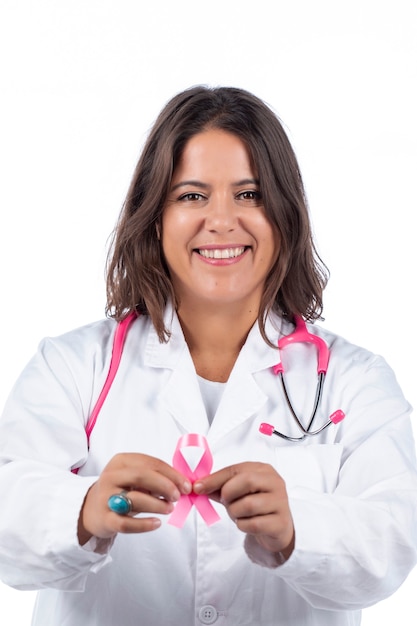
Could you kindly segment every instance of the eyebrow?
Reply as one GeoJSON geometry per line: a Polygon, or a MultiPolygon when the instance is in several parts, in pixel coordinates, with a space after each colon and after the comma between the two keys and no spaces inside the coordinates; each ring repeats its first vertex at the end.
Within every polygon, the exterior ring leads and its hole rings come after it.
{"type": "MultiPolygon", "coordinates": [[[[191,186],[203,189],[207,189],[210,185],[197,180],[184,180],[186,181],[181,181],[173,186],[170,191],[174,191],[181,187],[187,186],[191,186]]],[[[259,179],[247,178],[238,181],[232,185],[236,187],[249,184],[259,185],[259,179]]]]}

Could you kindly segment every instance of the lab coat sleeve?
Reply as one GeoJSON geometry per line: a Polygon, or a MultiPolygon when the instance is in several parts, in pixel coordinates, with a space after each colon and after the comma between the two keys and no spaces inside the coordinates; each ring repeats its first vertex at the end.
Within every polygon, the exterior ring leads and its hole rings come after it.
{"type": "Polygon", "coordinates": [[[296,547],[288,561],[281,565],[261,548],[253,537],[246,537],[245,548],[250,559],[261,566],[271,568],[271,574],[281,578],[315,608],[334,610],[351,610],[360,609],[378,602],[392,594],[402,583],[417,562],[417,482],[415,448],[409,415],[410,407],[404,398],[392,372],[383,359],[371,355],[349,363],[350,372],[348,384],[343,383],[346,379],[341,371],[335,395],[339,395],[340,405],[345,407],[346,417],[339,430],[343,453],[335,489],[328,494],[298,485],[289,488],[288,495],[295,527],[296,547]]]}
{"type": "Polygon", "coordinates": [[[0,424],[0,496],[2,504],[0,515],[0,577],[6,584],[21,589],[36,589],[47,587],[67,590],[83,590],[88,571],[96,571],[108,562],[111,542],[93,539],[82,548],[77,541],[77,522],[84,498],[91,485],[97,480],[96,476],[82,476],[71,473],[71,467],[81,465],[87,456],[87,444],[84,423],[90,404],[92,384],[91,364],[95,355],[79,355],[82,385],[76,383],[73,373],[77,363],[67,361],[53,341],[45,340],[18,380],[8,400],[0,424]],[[90,375],[88,375],[86,362],[90,364],[90,375]],[[84,376],[81,363],[84,359],[84,376]]]}

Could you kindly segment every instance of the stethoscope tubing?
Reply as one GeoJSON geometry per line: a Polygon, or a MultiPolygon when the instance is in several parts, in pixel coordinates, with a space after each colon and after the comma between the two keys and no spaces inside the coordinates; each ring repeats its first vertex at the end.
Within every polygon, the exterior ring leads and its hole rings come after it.
{"type": "Polygon", "coordinates": [[[274,434],[282,439],[293,442],[298,442],[303,440],[307,437],[318,435],[320,433],[332,424],[336,424],[343,420],[345,415],[341,408],[332,413],[327,421],[319,429],[311,430],[319,408],[322,398],[323,390],[330,354],[327,344],[319,337],[309,332],[303,319],[299,316],[295,316],[295,321],[296,327],[294,332],[280,339],[277,346],[281,350],[285,347],[294,343],[311,343],[315,345],[318,353],[318,364],[317,369],[318,377],[315,398],[312,412],[306,428],[297,415],[292,405],[288,391],[285,383],[284,374],[284,368],[282,362],[273,367],[273,373],[279,376],[287,405],[296,424],[302,434],[298,437],[293,437],[284,434],[275,429],[271,424],[262,423],[259,429],[261,433],[268,435],[274,434]]]}
{"type": "Polygon", "coordinates": [[[311,429],[317,413],[318,408],[320,404],[322,396],[325,377],[325,372],[319,372],[318,377],[315,398],[313,409],[310,419],[306,428],[304,426],[295,412],[291,403],[285,383],[283,372],[279,372],[279,376],[288,407],[298,427],[303,434],[299,437],[292,437],[276,432],[281,437],[290,441],[300,441],[304,439],[308,436],[313,436],[319,434],[333,422],[330,419],[319,428],[313,431],[311,429]]]}

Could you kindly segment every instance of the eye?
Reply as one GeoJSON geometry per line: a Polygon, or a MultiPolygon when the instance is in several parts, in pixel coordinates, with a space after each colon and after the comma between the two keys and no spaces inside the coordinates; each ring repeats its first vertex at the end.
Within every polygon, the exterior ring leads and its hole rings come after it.
{"type": "Polygon", "coordinates": [[[258,204],[260,204],[262,200],[262,196],[259,190],[246,190],[237,194],[237,198],[242,200],[247,201],[258,204]]]}
{"type": "Polygon", "coordinates": [[[200,200],[204,200],[205,198],[202,194],[195,192],[187,192],[189,193],[182,194],[178,199],[178,201],[183,202],[196,202],[200,200]]]}

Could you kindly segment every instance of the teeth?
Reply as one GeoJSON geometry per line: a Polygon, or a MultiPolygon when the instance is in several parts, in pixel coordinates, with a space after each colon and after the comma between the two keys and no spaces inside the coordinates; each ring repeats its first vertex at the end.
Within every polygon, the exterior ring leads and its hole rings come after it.
{"type": "Polygon", "coordinates": [[[236,247],[238,248],[220,249],[199,249],[199,254],[206,258],[221,259],[227,259],[236,257],[241,255],[245,251],[245,247],[236,247]]]}

